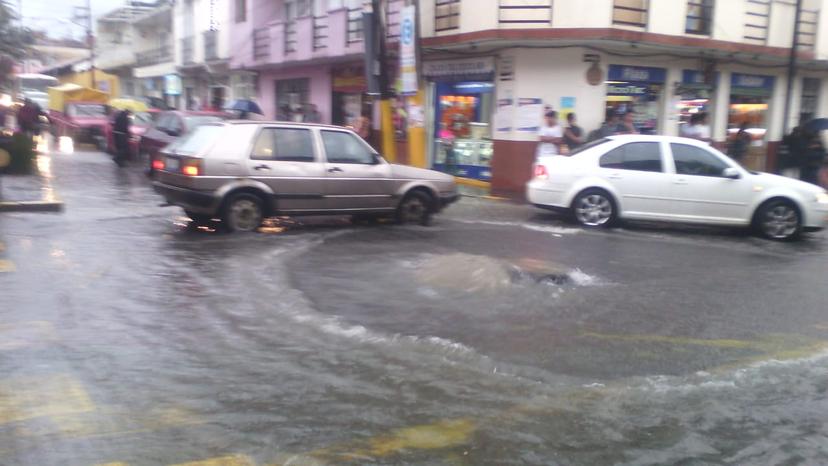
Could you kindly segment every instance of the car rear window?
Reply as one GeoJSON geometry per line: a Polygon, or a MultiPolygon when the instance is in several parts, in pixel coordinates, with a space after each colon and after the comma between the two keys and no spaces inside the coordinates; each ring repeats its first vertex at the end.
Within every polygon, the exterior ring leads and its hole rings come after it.
{"type": "Polygon", "coordinates": [[[170,144],[165,150],[178,155],[193,155],[210,147],[217,141],[224,129],[224,126],[218,125],[202,125],[170,144]]]}
{"type": "Polygon", "coordinates": [[[209,123],[214,123],[222,121],[222,117],[216,116],[203,115],[201,116],[189,116],[185,117],[185,124],[188,129],[192,129],[201,125],[209,123]]]}
{"type": "Polygon", "coordinates": [[[569,156],[573,156],[592,148],[607,143],[611,139],[603,138],[592,141],[580,146],[573,150],[569,151],[569,156]]]}

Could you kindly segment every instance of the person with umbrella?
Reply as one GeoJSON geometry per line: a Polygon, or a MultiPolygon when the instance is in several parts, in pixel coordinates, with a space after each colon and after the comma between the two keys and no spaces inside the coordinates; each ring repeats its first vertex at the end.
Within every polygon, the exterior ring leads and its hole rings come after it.
{"type": "Polygon", "coordinates": [[[231,102],[224,110],[236,113],[239,119],[249,119],[251,114],[256,114],[263,115],[263,112],[257,103],[248,99],[239,99],[231,102]]]}

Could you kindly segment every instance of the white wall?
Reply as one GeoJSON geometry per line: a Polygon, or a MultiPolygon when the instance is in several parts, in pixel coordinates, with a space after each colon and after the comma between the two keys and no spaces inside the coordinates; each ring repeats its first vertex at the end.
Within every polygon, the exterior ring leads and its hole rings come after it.
{"type": "MultiPolygon", "coordinates": [[[[687,2],[682,0],[650,0],[650,6],[647,30],[648,32],[673,35],[683,35],[685,32],[685,26],[687,10],[687,2]]],[[[718,4],[723,1],[719,0],[718,4]]],[[[734,1],[732,0],[724,0],[725,1],[734,1]]]]}
{"type": "Polygon", "coordinates": [[[613,0],[585,0],[569,1],[553,0],[553,7],[552,22],[554,27],[559,28],[605,28],[611,26],[613,0]]]}

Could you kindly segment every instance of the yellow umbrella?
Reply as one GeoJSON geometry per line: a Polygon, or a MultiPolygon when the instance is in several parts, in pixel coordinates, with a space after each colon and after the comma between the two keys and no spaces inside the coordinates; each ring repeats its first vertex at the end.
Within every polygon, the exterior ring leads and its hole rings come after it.
{"type": "Polygon", "coordinates": [[[133,112],[144,112],[148,111],[147,105],[143,102],[138,100],[132,99],[121,98],[117,98],[109,101],[108,105],[113,108],[120,110],[129,110],[133,112]]]}

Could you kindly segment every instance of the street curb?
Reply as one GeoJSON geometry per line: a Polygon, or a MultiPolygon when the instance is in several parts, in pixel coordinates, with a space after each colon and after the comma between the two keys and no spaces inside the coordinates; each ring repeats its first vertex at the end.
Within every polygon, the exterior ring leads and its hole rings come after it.
{"type": "Polygon", "coordinates": [[[61,201],[9,201],[7,202],[0,202],[0,212],[61,212],[64,208],[64,203],[61,201]]]}
{"type": "Polygon", "coordinates": [[[466,197],[470,198],[487,200],[491,201],[506,202],[515,202],[508,198],[490,195],[478,195],[474,194],[460,193],[461,197],[466,197]]]}

